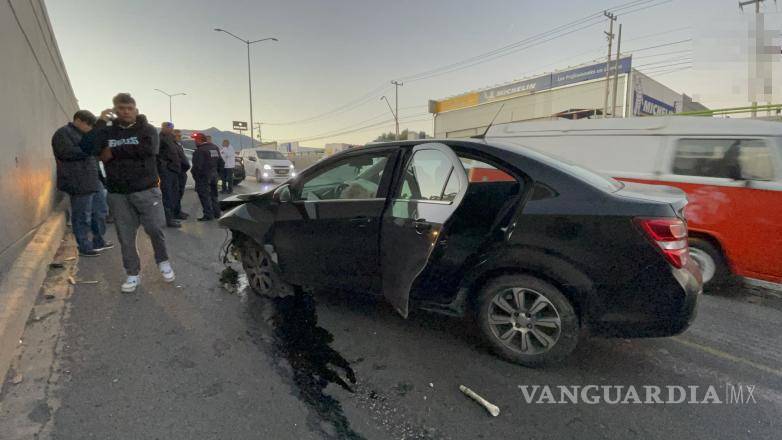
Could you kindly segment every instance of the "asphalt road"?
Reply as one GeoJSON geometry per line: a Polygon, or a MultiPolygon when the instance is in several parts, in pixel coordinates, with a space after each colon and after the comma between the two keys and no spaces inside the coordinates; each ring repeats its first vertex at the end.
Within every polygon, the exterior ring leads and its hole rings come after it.
{"type": "MultiPolygon", "coordinates": [[[[711,438],[780,438],[782,431],[782,310],[753,303],[739,292],[703,297],[694,327],[676,338],[635,340],[593,339],[584,341],[565,365],[544,369],[527,369],[497,359],[480,344],[467,321],[416,311],[405,321],[382,302],[334,291],[277,300],[263,299],[241,288],[233,291],[221,287],[218,254],[226,235],[215,223],[202,224],[189,220],[181,230],[170,230],[167,239],[178,281],[171,285],[163,283],[154,266],[148,239],[138,240],[144,266],[141,290],[131,295],[118,293],[123,276],[118,248],[99,258],[79,261],[75,281],[59,312],[34,311],[19,350],[19,360],[7,378],[0,403],[0,438],[31,438],[25,434],[58,439],[164,439],[451,438],[458,439],[503,438],[711,438]],[[698,401],[712,385],[723,402],[730,387],[743,387],[745,403],[690,404],[527,403],[521,386],[633,386],[640,391],[645,386],[697,386],[698,401]],[[458,391],[462,383],[502,408],[496,419],[458,391]]],[[[192,192],[187,192],[187,211],[199,214],[192,192]]],[[[43,291],[37,307],[45,307],[56,295],[45,299],[43,291]]],[[[241,190],[258,186],[247,182],[241,190]]]]}

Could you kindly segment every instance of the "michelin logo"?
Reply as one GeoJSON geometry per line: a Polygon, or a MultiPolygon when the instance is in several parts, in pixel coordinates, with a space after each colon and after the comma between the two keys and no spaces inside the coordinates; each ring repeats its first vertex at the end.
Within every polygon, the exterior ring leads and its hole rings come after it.
{"type": "Polygon", "coordinates": [[[139,140],[137,136],[127,138],[123,139],[108,139],[108,147],[111,148],[124,145],[139,145],[139,140]]]}

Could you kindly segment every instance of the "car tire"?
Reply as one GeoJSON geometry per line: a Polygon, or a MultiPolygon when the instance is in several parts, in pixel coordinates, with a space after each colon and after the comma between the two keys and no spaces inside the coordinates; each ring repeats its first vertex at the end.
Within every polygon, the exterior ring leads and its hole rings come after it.
{"type": "Polygon", "coordinates": [[[283,297],[291,295],[295,293],[294,287],[282,280],[270,255],[261,246],[251,239],[245,239],[240,246],[240,252],[242,265],[247,277],[248,284],[255,293],[262,296],[271,297],[283,297]]]}
{"type": "Polygon", "coordinates": [[[545,281],[529,275],[505,275],[492,280],[483,286],[478,294],[475,308],[477,324],[484,339],[495,353],[509,361],[529,367],[538,367],[560,362],[570,354],[577,345],[580,334],[579,321],[573,306],[566,296],[555,287],[545,281]]]}
{"type": "Polygon", "coordinates": [[[700,269],[702,274],[704,287],[708,288],[724,286],[732,281],[732,277],[723,255],[719,248],[707,240],[698,238],[689,238],[690,256],[700,269]]]}

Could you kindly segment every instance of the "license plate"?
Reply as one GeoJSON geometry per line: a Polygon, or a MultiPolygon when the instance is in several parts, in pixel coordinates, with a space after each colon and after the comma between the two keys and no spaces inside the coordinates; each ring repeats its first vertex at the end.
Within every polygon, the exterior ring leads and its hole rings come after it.
{"type": "Polygon", "coordinates": [[[288,174],[288,170],[286,170],[282,169],[282,170],[279,169],[274,172],[278,175],[286,175],[288,174]]]}

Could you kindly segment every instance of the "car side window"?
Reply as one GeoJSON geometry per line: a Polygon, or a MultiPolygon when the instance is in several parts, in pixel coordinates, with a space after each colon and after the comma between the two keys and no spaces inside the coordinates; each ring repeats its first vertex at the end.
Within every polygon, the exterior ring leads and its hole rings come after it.
{"type": "Polygon", "coordinates": [[[450,159],[439,150],[418,150],[413,156],[409,162],[404,174],[402,183],[397,199],[409,200],[453,201],[459,191],[459,183],[457,175],[452,177],[453,165],[450,159]]]}
{"type": "Polygon", "coordinates": [[[774,175],[772,155],[765,141],[757,139],[681,139],[677,142],[673,164],[673,174],[681,175],[707,177],[735,179],[766,180],[772,180],[774,175]]]}
{"type": "Polygon", "coordinates": [[[307,201],[330,200],[370,199],[377,197],[384,169],[391,153],[387,152],[378,152],[349,157],[332,165],[312,176],[307,177],[302,183],[298,199],[307,201]]]}

